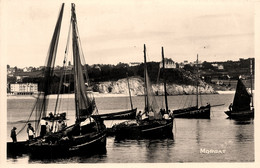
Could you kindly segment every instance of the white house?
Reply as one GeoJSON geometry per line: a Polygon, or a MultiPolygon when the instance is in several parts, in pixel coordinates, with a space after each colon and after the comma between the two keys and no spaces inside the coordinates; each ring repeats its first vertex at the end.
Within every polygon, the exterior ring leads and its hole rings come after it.
{"type": "Polygon", "coordinates": [[[14,94],[20,94],[18,95],[23,94],[23,95],[26,94],[30,94],[37,93],[38,91],[38,84],[34,83],[17,83],[13,84],[10,84],[10,92],[14,94]]]}

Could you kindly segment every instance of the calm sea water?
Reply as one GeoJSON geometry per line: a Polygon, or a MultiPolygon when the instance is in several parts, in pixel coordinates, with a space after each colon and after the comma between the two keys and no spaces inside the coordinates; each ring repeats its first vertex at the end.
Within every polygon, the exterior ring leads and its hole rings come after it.
{"type": "MultiPolygon", "coordinates": [[[[233,99],[234,94],[223,94],[221,95],[202,95],[201,99],[203,104],[210,103],[211,105],[220,104],[225,104],[224,106],[212,107],[211,119],[175,119],[173,133],[174,131],[174,140],[167,139],[165,140],[127,140],[118,142],[114,140],[114,137],[107,137],[107,152],[104,154],[95,155],[88,157],[72,157],[68,159],[42,160],[31,160],[28,155],[21,156],[14,158],[6,158],[9,163],[80,163],[149,163],[156,162],[160,163],[183,162],[254,162],[254,124],[253,120],[241,122],[227,119],[224,113],[230,103],[233,99]],[[223,153],[206,153],[212,150],[218,150],[223,153]]],[[[10,137],[10,131],[13,126],[18,127],[17,132],[23,127],[34,103],[34,99],[8,99],[7,136],[7,141],[11,141],[10,137]]],[[[128,97],[107,97],[101,98],[97,97],[96,102],[99,109],[99,113],[105,113],[118,111],[130,108],[128,97]]],[[[188,106],[195,102],[195,96],[181,95],[183,96],[168,96],[169,109],[176,109],[188,106]]],[[[73,108],[74,110],[74,100],[68,98],[63,103],[59,110],[68,112],[68,124],[73,123],[74,119],[73,108]]],[[[139,109],[143,109],[144,105],[144,97],[133,97],[133,105],[139,109]]],[[[18,141],[27,139],[27,137],[25,129],[18,136],[18,141]]],[[[105,121],[107,128],[120,121],[105,121]]],[[[163,105],[163,97],[156,97],[159,106],[163,105]]],[[[54,105],[53,99],[50,103],[50,108],[54,105]]]]}

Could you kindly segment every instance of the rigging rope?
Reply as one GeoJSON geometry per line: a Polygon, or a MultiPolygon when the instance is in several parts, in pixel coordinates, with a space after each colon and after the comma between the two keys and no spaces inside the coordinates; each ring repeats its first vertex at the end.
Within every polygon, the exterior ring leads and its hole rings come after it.
{"type": "Polygon", "coordinates": [[[200,105],[201,107],[203,103],[202,102],[202,98],[201,91],[199,95],[200,97],[200,105]]]}
{"type": "MultiPolygon", "coordinates": [[[[21,129],[20,131],[18,131],[17,135],[21,133],[21,131],[24,131],[22,130],[26,127],[27,123],[29,123],[31,117],[33,113],[37,103],[35,103],[33,108],[25,124],[21,129]]],[[[36,101],[37,102],[39,98],[38,97],[36,101]]],[[[39,95],[37,96],[39,97],[39,95]]],[[[39,92],[39,94],[40,94],[40,93],[39,92]]]]}

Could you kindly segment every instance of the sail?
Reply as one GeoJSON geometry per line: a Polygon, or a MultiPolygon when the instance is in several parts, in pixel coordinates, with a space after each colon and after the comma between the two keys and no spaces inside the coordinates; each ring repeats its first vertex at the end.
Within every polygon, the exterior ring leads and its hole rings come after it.
{"type": "Polygon", "coordinates": [[[158,114],[159,110],[159,107],[155,99],[155,95],[154,95],[151,83],[148,75],[147,70],[146,71],[146,86],[147,86],[146,90],[147,94],[146,92],[147,98],[147,108],[146,106],[147,112],[154,111],[152,112],[157,112],[158,114]]]}
{"type": "Polygon", "coordinates": [[[250,110],[250,101],[251,97],[246,89],[245,85],[243,83],[241,80],[242,79],[239,79],[237,84],[236,91],[233,102],[233,111],[237,111],[250,110]]]}
{"type": "Polygon", "coordinates": [[[146,48],[144,44],[144,83],[145,87],[144,85],[145,97],[145,112],[148,113],[152,111],[153,113],[154,111],[155,117],[156,118],[157,118],[159,114],[159,108],[155,99],[155,95],[154,95],[152,87],[148,74],[146,63],[146,48]]]}
{"type": "Polygon", "coordinates": [[[39,93],[34,109],[32,109],[36,111],[36,120],[38,121],[35,126],[36,130],[38,129],[40,118],[44,117],[46,116],[46,112],[48,105],[48,101],[47,97],[50,93],[51,95],[51,86],[53,82],[55,60],[57,51],[59,38],[61,27],[63,13],[64,7],[64,3],[63,3],[57,20],[54,32],[52,38],[49,48],[45,64],[44,69],[44,77],[42,85],[41,85],[43,89],[42,92],[39,93]]]}
{"type": "Polygon", "coordinates": [[[84,70],[84,58],[82,50],[80,44],[79,34],[77,24],[75,9],[75,5],[73,3],[72,5],[72,13],[71,17],[72,27],[72,38],[73,54],[73,58],[74,78],[74,83],[75,99],[76,117],[78,121],[82,121],[90,116],[93,112],[95,108],[95,102],[88,97],[87,92],[87,88],[85,84],[85,80],[87,80],[87,75],[86,74],[84,79],[84,72],[87,73],[85,68],[84,70]]]}

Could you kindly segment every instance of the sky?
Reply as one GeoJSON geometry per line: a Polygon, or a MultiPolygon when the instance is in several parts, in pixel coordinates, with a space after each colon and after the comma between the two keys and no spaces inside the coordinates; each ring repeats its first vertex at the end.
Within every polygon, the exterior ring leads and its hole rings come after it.
{"type": "MultiPolygon", "coordinates": [[[[175,1],[163,0],[128,0],[122,1],[116,0],[104,1],[106,0],[93,1],[90,0],[86,1],[75,1],[79,33],[85,58],[87,64],[116,64],[120,62],[128,63],[131,62],[143,62],[143,45],[146,44],[148,61],[161,61],[161,47],[164,46],[164,53],[165,57],[170,58],[177,62],[182,62],[185,60],[192,62],[196,60],[196,55],[199,54],[199,60],[212,62],[216,61],[239,60],[239,58],[245,58],[254,57],[254,39],[255,35],[254,26],[254,3],[247,1],[232,2],[228,3],[221,1],[213,1],[209,2],[203,1],[185,1],[181,3],[175,1]]],[[[16,66],[21,68],[31,66],[40,66],[44,65],[53,32],[61,6],[61,2],[65,2],[65,5],[56,63],[60,65],[62,64],[69,28],[71,1],[60,1],[11,0],[2,2],[1,7],[1,56],[5,58],[6,63],[12,67],[16,66]]]]}

